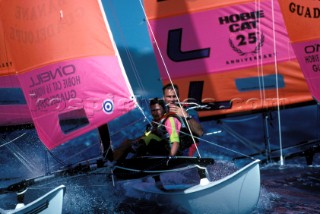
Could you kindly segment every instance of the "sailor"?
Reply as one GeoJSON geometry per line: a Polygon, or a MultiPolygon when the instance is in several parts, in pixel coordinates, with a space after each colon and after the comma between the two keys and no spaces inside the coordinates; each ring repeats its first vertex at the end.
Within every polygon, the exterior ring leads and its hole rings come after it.
{"type": "Polygon", "coordinates": [[[167,112],[175,113],[179,117],[183,119],[183,129],[179,137],[183,139],[180,145],[185,148],[181,155],[193,156],[196,150],[199,143],[198,139],[193,137],[193,136],[197,137],[201,137],[203,134],[203,130],[199,121],[198,113],[194,109],[187,110],[181,106],[177,105],[179,101],[179,89],[177,85],[173,84],[168,84],[163,87],[163,99],[167,106],[167,112]],[[192,135],[190,132],[191,129],[192,135]]]}
{"type": "Polygon", "coordinates": [[[165,113],[165,104],[163,100],[157,98],[150,100],[150,105],[151,113],[154,119],[151,124],[151,126],[149,129],[150,133],[142,138],[145,144],[148,148],[147,151],[148,155],[157,155],[174,156],[178,154],[179,145],[180,141],[179,135],[181,126],[181,122],[177,118],[170,116],[165,113]],[[153,139],[157,138],[157,141],[153,140],[153,139]]]}
{"type": "Polygon", "coordinates": [[[181,122],[177,118],[172,115],[165,115],[165,104],[163,100],[156,98],[150,100],[150,108],[153,119],[150,125],[148,125],[145,132],[142,136],[137,139],[133,140],[127,140],[122,143],[117,149],[113,151],[113,159],[116,161],[125,158],[130,152],[135,154],[137,156],[149,155],[166,156],[173,156],[178,155],[180,141],[179,136],[181,126],[181,122]]]}
{"type": "Polygon", "coordinates": [[[182,135],[182,131],[187,132],[187,128],[184,121],[180,116],[176,114],[171,112],[165,113],[165,105],[164,101],[156,98],[150,101],[150,106],[152,115],[154,119],[152,122],[150,129],[150,134],[144,136],[142,139],[144,143],[142,144],[147,146],[146,151],[147,155],[170,155],[168,156],[185,155],[182,153],[192,145],[192,141],[188,135],[182,135]]]}

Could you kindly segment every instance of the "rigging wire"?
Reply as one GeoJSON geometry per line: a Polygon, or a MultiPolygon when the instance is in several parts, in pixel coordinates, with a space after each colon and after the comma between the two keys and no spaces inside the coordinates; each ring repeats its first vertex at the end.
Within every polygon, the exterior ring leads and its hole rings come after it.
{"type": "Polygon", "coordinates": [[[252,150],[253,147],[256,150],[254,151],[258,151],[261,149],[255,144],[257,143],[254,143],[246,138],[242,136],[226,124],[224,123],[220,126],[222,126],[225,131],[226,131],[232,136],[245,146],[246,146],[250,145],[252,150]]]}
{"type": "MultiPolygon", "coordinates": [[[[317,101],[316,108],[316,125],[317,123],[319,127],[320,124],[320,103],[318,102],[317,101]]],[[[318,129],[315,130],[317,130],[316,135],[318,140],[320,140],[320,133],[318,129]]]]}
{"type": "Polygon", "coordinates": [[[232,149],[225,147],[211,141],[209,141],[205,139],[200,139],[203,141],[211,145],[214,145],[215,146],[223,149],[233,153],[236,154],[241,155],[241,156],[249,158],[253,160],[259,160],[256,158],[252,157],[248,155],[232,149]]]}
{"type": "MultiPolygon", "coordinates": [[[[143,4],[141,0],[139,0],[141,7],[143,12],[149,29],[156,46],[158,52],[160,57],[166,73],[170,83],[172,86],[174,85],[168,69],[161,51],[155,36],[149,21],[148,21],[146,12],[143,6],[143,4]]],[[[187,122],[186,124],[187,128],[190,133],[191,133],[191,137],[193,141],[193,143],[195,147],[199,157],[201,158],[201,157],[197,144],[195,140],[195,137],[191,131],[190,125],[187,122]]],[[[177,93],[174,87],[172,87],[175,95],[177,98],[179,103],[178,104],[180,108],[183,108],[180,102],[180,98],[179,98],[177,93]]],[[[187,115],[184,115],[182,116],[186,118],[187,115]]]]}
{"type": "MultiPolygon", "coordinates": [[[[32,172],[37,171],[39,167],[36,166],[37,164],[30,162],[32,161],[28,158],[24,157],[21,150],[13,144],[10,143],[12,143],[26,135],[26,133],[24,133],[14,139],[11,140],[1,145],[0,144],[0,148],[4,146],[9,149],[12,153],[27,169],[32,172]]],[[[45,147],[47,153],[48,153],[58,162],[62,165],[65,166],[66,164],[58,158],[49,150],[45,147]]],[[[48,163],[45,163],[46,167],[48,166],[48,163]]],[[[5,141],[4,139],[1,140],[5,141]]]]}
{"type": "MultiPolygon", "coordinates": [[[[120,24],[116,14],[112,11],[116,11],[111,9],[111,13],[110,13],[114,19],[116,24],[116,26],[120,35],[121,40],[124,45],[125,43],[124,47],[126,54],[128,58],[129,63],[135,77],[138,85],[141,91],[146,91],[146,90],[143,83],[141,78],[140,77],[136,64],[130,51],[128,48],[128,44],[121,27],[121,24],[120,24]]],[[[151,126],[151,122],[147,115],[146,115],[139,102],[138,103],[137,101],[136,106],[144,116],[144,121],[147,121],[151,126]]],[[[143,98],[142,99],[138,99],[140,100],[147,106],[149,110],[149,103],[147,99],[143,98]]],[[[109,0],[108,5],[110,8],[114,8],[114,7],[111,0],[110,2],[109,0]]]]}
{"type": "MultiPolygon", "coordinates": [[[[61,165],[64,166],[66,166],[66,163],[60,159],[55,155],[46,147],[45,148],[47,153],[56,161],[61,165]]],[[[49,162],[48,163],[49,165],[49,162]]]]}
{"type": "MultiPolygon", "coordinates": [[[[132,127],[133,125],[141,122],[141,120],[146,121],[151,124],[151,122],[148,118],[143,109],[140,109],[139,112],[145,117],[143,118],[139,117],[138,119],[133,121],[130,123],[126,123],[125,126],[121,126],[121,129],[117,129],[117,131],[115,132],[110,133],[110,138],[111,138],[119,133],[123,130],[129,127],[132,127]]],[[[66,161],[69,160],[75,157],[79,156],[97,145],[100,145],[100,142],[96,142],[98,143],[95,143],[85,149],[73,154],[72,156],[68,156],[68,158],[64,160],[66,161]]],[[[49,154],[53,157],[55,158],[55,160],[64,166],[68,165],[66,163],[61,161],[60,159],[53,155],[51,151],[48,150],[49,154]]],[[[141,108],[140,105],[137,105],[137,108],[141,108]]],[[[78,163],[78,161],[75,163],[71,163],[71,165],[78,163]]],[[[52,166],[54,167],[53,168],[57,166],[57,164],[56,164],[52,166]]],[[[83,161],[85,161],[84,159],[83,161]]]]}
{"type": "Polygon", "coordinates": [[[277,109],[278,120],[279,136],[280,157],[280,165],[283,165],[284,163],[282,151],[282,140],[281,121],[280,107],[279,94],[279,85],[278,74],[277,55],[276,41],[275,28],[275,23],[274,4],[274,0],[271,1],[272,11],[272,24],[273,38],[274,56],[274,64],[276,76],[276,83],[277,109]]]}
{"type": "MultiPolygon", "coordinates": [[[[244,138],[236,132],[234,131],[229,127],[225,125],[221,125],[226,129],[227,132],[238,140],[242,142],[240,143],[246,144],[250,144],[254,147],[255,147],[258,152],[259,150],[259,148],[258,147],[254,145],[254,143],[250,141],[245,138],[244,138]]],[[[208,144],[216,146],[225,150],[230,151],[235,154],[245,157],[251,158],[255,160],[257,159],[250,156],[234,150],[228,148],[223,146],[209,141],[199,137],[195,136],[194,137],[194,138],[200,141],[202,141],[208,143],[208,144]]],[[[179,132],[187,136],[191,137],[190,133],[185,132],[181,131],[179,132]]],[[[164,126],[164,125],[158,122],[153,122],[159,126],[164,126]]]]}
{"type": "Polygon", "coordinates": [[[7,142],[6,142],[3,138],[3,141],[5,141],[5,143],[1,145],[0,144],[0,148],[7,145],[8,144],[12,143],[25,135],[27,133],[24,133],[14,139],[11,140],[7,142]]]}
{"type": "Polygon", "coordinates": [[[25,156],[19,147],[12,143],[24,136],[27,133],[24,133],[22,134],[14,139],[10,141],[6,142],[6,140],[2,139],[5,143],[0,146],[1,147],[5,146],[17,159],[18,160],[31,172],[37,172],[38,170],[38,168],[35,163],[32,163],[32,161],[25,157],[25,156]]]}
{"type": "Polygon", "coordinates": [[[256,114],[255,116],[243,118],[237,119],[223,119],[224,122],[235,123],[248,121],[253,120],[258,118],[258,117],[256,114]]]}
{"type": "MultiPolygon", "coordinates": [[[[266,98],[267,100],[266,93],[265,78],[263,62],[263,55],[262,48],[260,48],[257,53],[257,68],[259,85],[259,89],[261,102],[260,102],[262,110],[266,107],[264,106],[268,107],[267,105],[266,98]]],[[[269,136],[270,136],[269,132],[268,123],[268,117],[264,116],[266,115],[268,110],[266,110],[262,113],[263,119],[263,124],[264,130],[263,132],[265,137],[264,138],[266,154],[265,154],[267,159],[269,159],[270,151],[270,140],[269,136]]],[[[262,27],[259,21],[257,24],[256,32],[258,36],[259,33],[261,38],[259,43],[257,39],[256,43],[256,47],[258,47],[262,41],[263,35],[262,27]]],[[[260,0],[256,0],[255,3],[256,11],[260,11],[261,9],[261,2],[260,0]]],[[[278,90],[278,88],[275,89],[278,90]]]]}
{"type": "MultiPolygon", "coordinates": [[[[120,24],[116,14],[112,11],[116,11],[112,9],[110,10],[112,15],[113,19],[114,18],[119,34],[120,32],[120,37],[123,44],[125,44],[124,47],[130,66],[137,81],[138,85],[141,90],[142,91],[146,91],[142,82],[142,79],[141,79],[137,68],[132,55],[129,49],[128,48],[128,44],[126,40],[120,24]]],[[[112,1],[108,1],[108,4],[109,8],[114,8],[112,1]]],[[[146,99],[142,99],[146,104],[147,106],[148,104],[148,103],[146,99]]],[[[139,109],[141,109],[140,107],[139,109]]]]}
{"type": "MultiPolygon", "coordinates": [[[[132,127],[133,125],[138,123],[142,121],[140,120],[146,121],[151,124],[151,122],[143,110],[144,109],[140,109],[139,112],[141,112],[144,117],[144,118],[139,117],[139,119],[135,120],[134,121],[130,123],[126,123],[126,126],[122,126],[119,130],[110,134],[110,137],[111,139],[113,135],[114,136],[119,133],[124,129],[128,127],[132,127]]],[[[77,153],[75,153],[71,156],[68,156],[68,158],[64,160],[66,160],[66,161],[78,156],[79,156],[94,147],[98,144],[100,144],[100,142],[96,142],[98,143],[95,143],[83,150],[81,150],[77,153]]],[[[64,166],[66,166],[66,163],[61,161],[61,160],[56,157],[48,150],[49,154],[56,159],[56,161],[63,165],[64,166]]],[[[140,105],[137,105],[137,108],[141,108],[140,105]]],[[[53,168],[57,166],[57,164],[53,166],[53,168]]],[[[76,163],[71,163],[71,165],[75,164],[76,163]]]]}
{"type": "MultiPolygon", "coordinates": [[[[279,83],[278,74],[277,53],[276,43],[275,24],[274,4],[273,0],[271,1],[272,21],[273,45],[274,65],[275,71],[276,93],[277,107],[278,121],[279,133],[280,155],[280,159],[281,165],[283,165],[282,146],[282,141],[281,120],[280,110],[279,91],[279,83]]],[[[263,58],[264,57],[259,57],[260,54],[262,56],[262,49],[259,49],[259,54],[257,58],[257,68],[259,76],[259,83],[261,102],[262,107],[264,107],[266,100],[264,76],[263,65],[263,58]]],[[[261,7],[261,2],[260,0],[256,0],[255,3],[256,10],[259,11],[261,7]]],[[[257,23],[258,27],[256,29],[256,33],[261,33],[261,26],[259,22],[257,23]]],[[[256,41],[257,45],[258,45],[258,40],[256,41]]],[[[268,123],[264,125],[268,126],[268,123]]],[[[268,128],[265,132],[267,131],[268,132],[268,128]]],[[[269,135],[269,133],[265,134],[269,135]]]]}
{"type": "MultiPolygon", "coordinates": [[[[260,97],[261,101],[260,102],[262,106],[263,107],[265,99],[266,99],[265,90],[264,74],[263,65],[263,57],[258,57],[263,55],[261,47],[256,54],[257,58],[257,62],[256,60],[257,65],[257,69],[259,85],[259,89],[260,97]]],[[[256,35],[257,37],[260,33],[261,39],[263,35],[261,35],[262,31],[260,22],[257,22],[256,35]]],[[[261,7],[260,0],[256,0],[255,5],[255,9],[256,11],[260,11],[261,7]]],[[[261,40],[259,41],[257,38],[256,43],[256,47],[260,46],[261,40]]]]}
{"type": "MultiPolygon", "coordinates": [[[[112,132],[111,136],[114,136],[119,133],[124,129],[129,128],[127,127],[132,127],[133,125],[138,123],[142,121],[143,119],[143,121],[147,120],[150,125],[151,123],[151,122],[145,114],[143,110],[140,110],[143,115],[145,115],[145,118],[140,118],[131,122],[132,123],[125,123],[125,126],[122,126],[121,129],[116,130],[118,131],[112,132]]],[[[139,105],[138,108],[140,107],[139,105]]]]}

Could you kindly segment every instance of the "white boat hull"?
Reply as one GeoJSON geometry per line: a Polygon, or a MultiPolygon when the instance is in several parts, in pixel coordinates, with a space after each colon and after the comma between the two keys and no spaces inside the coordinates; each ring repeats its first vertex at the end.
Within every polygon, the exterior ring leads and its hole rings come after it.
{"type": "Polygon", "coordinates": [[[39,198],[30,203],[27,204],[19,208],[17,208],[13,210],[2,210],[0,207],[0,213],[7,214],[21,214],[30,213],[51,214],[57,214],[62,213],[63,199],[65,193],[65,189],[66,189],[64,185],[61,185],[39,198]]]}
{"type": "Polygon", "coordinates": [[[260,192],[260,177],[259,160],[256,160],[237,171],[222,179],[202,185],[199,184],[181,191],[165,191],[158,188],[154,183],[139,181],[137,180],[130,184],[140,198],[151,200],[155,200],[159,203],[168,203],[180,206],[186,210],[190,211],[192,213],[250,213],[255,207],[258,201],[260,192]]]}

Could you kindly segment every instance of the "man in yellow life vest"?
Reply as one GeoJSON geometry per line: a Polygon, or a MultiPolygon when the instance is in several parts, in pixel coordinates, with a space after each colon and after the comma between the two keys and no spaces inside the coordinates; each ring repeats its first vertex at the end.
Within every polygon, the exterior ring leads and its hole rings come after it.
{"type": "Polygon", "coordinates": [[[171,156],[178,155],[180,139],[179,135],[181,127],[181,121],[173,115],[171,113],[170,115],[165,113],[165,105],[164,101],[156,98],[150,101],[151,113],[154,119],[152,122],[152,125],[150,134],[145,136],[144,139],[145,144],[149,147],[148,149],[150,154],[155,155],[161,150],[162,145],[166,151],[166,154],[159,152],[163,155],[169,155],[171,156]],[[153,139],[157,139],[157,142],[153,141],[153,139]]]}
{"type": "Polygon", "coordinates": [[[165,106],[164,101],[157,98],[155,98],[150,101],[150,108],[153,119],[151,125],[147,126],[147,129],[144,135],[134,140],[127,140],[122,143],[119,148],[113,151],[114,160],[117,160],[125,158],[129,152],[135,153],[136,156],[151,155],[168,156],[173,156],[178,154],[180,141],[179,134],[181,126],[181,122],[175,117],[171,115],[165,115],[165,106]]]}

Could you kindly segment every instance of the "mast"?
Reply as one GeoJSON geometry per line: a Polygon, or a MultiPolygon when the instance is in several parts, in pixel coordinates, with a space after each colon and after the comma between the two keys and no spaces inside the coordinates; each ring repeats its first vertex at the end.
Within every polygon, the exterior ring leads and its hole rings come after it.
{"type": "Polygon", "coordinates": [[[269,124],[269,117],[267,112],[263,112],[263,116],[264,132],[265,149],[265,154],[267,162],[268,164],[271,160],[270,153],[271,153],[270,146],[270,141],[269,124]]]}
{"type": "Polygon", "coordinates": [[[99,136],[100,136],[101,149],[103,157],[104,160],[113,161],[113,152],[111,148],[111,140],[109,131],[109,127],[108,124],[104,124],[104,125],[98,127],[99,136]]]}

